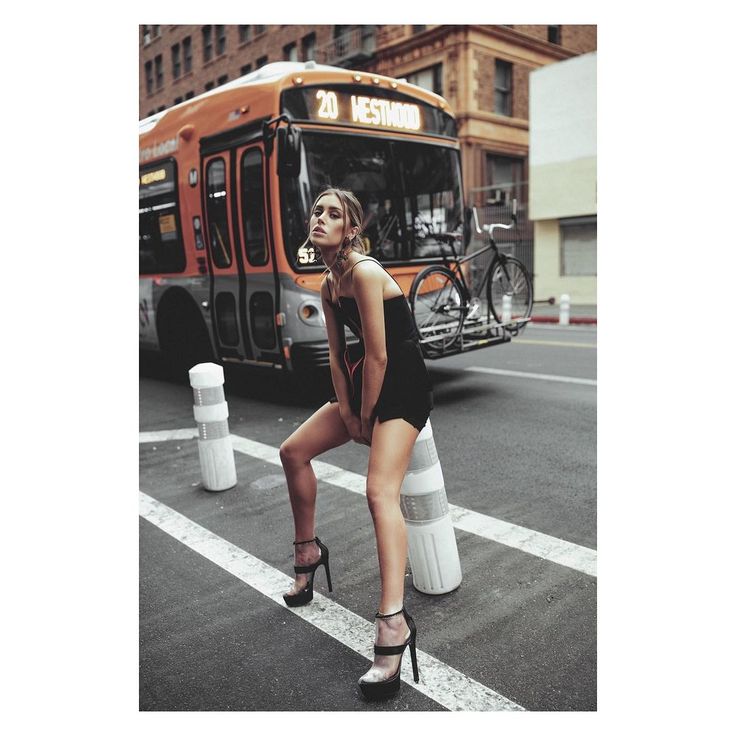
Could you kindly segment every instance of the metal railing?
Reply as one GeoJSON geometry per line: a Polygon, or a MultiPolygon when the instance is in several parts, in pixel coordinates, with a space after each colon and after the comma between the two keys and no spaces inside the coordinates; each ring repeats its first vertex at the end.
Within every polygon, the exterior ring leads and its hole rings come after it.
{"type": "Polygon", "coordinates": [[[376,43],[376,30],[374,26],[364,26],[352,29],[322,46],[315,49],[315,60],[319,63],[334,65],[342,63],[366,60],[375,53],[376,43]]]}
{"type": "MultiPolygon", "coordinates": [[[[468,194],[469,198],[468,206],[477,208],[480,224],[511,221],[512,199],[517,198],[517,226],[508,231],[502,230],[493,235],[500,252],[519,258],[534,281],[534,228],[528,217],[528,182],[521,182],[517,184],[499,185],[469,189],[468,194]]],[[[469,254],[487,245],[487,241],[471,227],[472,237],[466,252],[469,254]]],[[[481,271],[487,267],[492,254],[483,254],[471,262],[473,270],[481,271]]]]}

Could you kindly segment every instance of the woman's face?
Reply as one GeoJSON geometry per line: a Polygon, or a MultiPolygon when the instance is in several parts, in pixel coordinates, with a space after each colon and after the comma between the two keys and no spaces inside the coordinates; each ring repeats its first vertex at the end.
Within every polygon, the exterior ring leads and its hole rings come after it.
{"type": "MultiPolygon", "coordinates": [[[[345,224],[341,202],[335,194],[326,194],[319,199],[311,215],[309,227],[310,239],[316,246],[341,246],[345,224]]],[[[349,230],[348,235],[355,234],[349,230]]]]}

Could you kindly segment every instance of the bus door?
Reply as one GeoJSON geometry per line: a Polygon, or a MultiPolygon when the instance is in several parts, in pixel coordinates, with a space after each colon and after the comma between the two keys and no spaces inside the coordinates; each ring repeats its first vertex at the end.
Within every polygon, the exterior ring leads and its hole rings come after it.
{"type": "Polygon", "coordinates": [[[243,319],[241,323],[242,337],[248,344],[256,360],[278,364],[282,363],[276,335],[275,312],[277,282],[269,244],[267,224],[265,170],[266,162],[262,142],[238,147],[237,152],[237,193],[239,240],[242,245],[241,257],[247,277],[247,292],[243,289],[241,299],[243,319]]]}
{"type": "Polygon", "coordinates": [[[245,274],[240,256],[238,243],[239,231],[236,225],[234,200],[235,186],[235,151],[222,151],[202,158],[202,167],[205,225],[211,268],[210,304],[216,345],[219,357],[240,360],[253,358],[249,339],[243,337],[244,329],[242,314],[241,294],[245,287],[245,274]]]}

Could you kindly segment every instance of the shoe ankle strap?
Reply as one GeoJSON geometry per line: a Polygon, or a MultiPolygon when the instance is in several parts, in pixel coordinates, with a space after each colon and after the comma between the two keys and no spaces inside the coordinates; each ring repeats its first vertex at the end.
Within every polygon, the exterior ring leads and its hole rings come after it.
{"type": "Polygon", "coordinates": [[[379,612],[375,613],[377,618],[382,618],[382,619],[391,617],[399,614],[404,612],[406,608],[402,607],[403,608],[394,613],[388,614],[382,614],[379,612]]]}
{"type": "Polygon", "coordinates": [[[312,542],[319,541],[318,536],[314,538],[309,540],[299,541],[300,542],[294,541],[293,544],[296,545],[303,544],[312,542]]]}

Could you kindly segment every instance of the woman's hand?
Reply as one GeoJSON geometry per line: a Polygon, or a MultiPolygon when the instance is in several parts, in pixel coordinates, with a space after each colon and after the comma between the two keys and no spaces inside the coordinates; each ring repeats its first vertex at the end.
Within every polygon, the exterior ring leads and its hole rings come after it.
{"type": "Polygon", "coordinates": [[[360,421],[361,427],[360,432],[361,438],[366,445],[370,446],[372,441],[372,436],[373,426],[375,419],[374,417],[362,415],[360,421]]]}
{"type": "Polygon", "coordinates": [[[351,411],[344,414],[341,413],[341,417],[346,428],[352,440],[360,444],[367,444],[362,437],[362,423],[360,417],[359,417],[351,411]]]}

